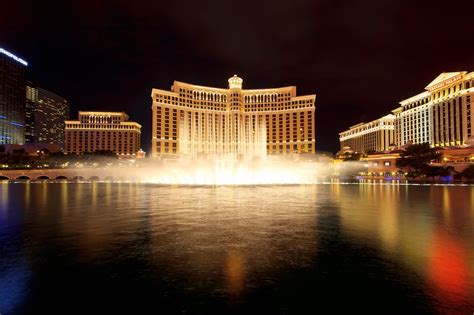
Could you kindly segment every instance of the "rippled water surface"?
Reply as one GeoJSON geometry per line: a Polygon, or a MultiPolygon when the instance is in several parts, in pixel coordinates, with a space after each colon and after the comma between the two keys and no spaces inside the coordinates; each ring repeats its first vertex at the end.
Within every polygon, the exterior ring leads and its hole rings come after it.
{"type": "Polygon", "coordinates": [[[324,313],[341,311],[354,313],[474,313],[474,187],[380,185],[344,185],[336,184],[300,186],[200,187],[167,186],[121,183],[0,183],[0,314],[68,314],[231,313],[324,313]]]}

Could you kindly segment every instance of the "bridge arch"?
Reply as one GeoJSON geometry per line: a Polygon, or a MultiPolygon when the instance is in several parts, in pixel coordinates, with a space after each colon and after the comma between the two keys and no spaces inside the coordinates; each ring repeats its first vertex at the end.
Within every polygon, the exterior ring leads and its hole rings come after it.
{"type": "Polygon", "coordinates": [[[100,180],[98,176],[92,176],[88,179],[91,181],[99,181],[100,180]]]}
{"type": "Polygon", "coordinates": [[[82,176],[74,176],[73,179],[75,181],[82,181],[86,179],[82,176]]]}
{"type": "Polygon", "coordinates": [[[69,179],[65,176],[61,175],[60,176],[56,176],[55,179],[58,180],[67,180],[69,179]]]}
{"type": "Polygon", "coordinates": [[[18,180],[31,180],[31,179],[30,177],[25,175],[20,175],[22,176],[19,176],[15,179],[18,180]]]}
{"type": "Polygon", "coordinates": [[[45,175],[40,175],[42,176],[39,176],[35,179],[38,180],[49,180],[50,178],[49,177],[45,175]]]}
{"type": "Polygon", "coordinates": [[[0,181],[3,180],[10,180],[10,178],[6,176],[2,175],[0,177],[0,181]]]}

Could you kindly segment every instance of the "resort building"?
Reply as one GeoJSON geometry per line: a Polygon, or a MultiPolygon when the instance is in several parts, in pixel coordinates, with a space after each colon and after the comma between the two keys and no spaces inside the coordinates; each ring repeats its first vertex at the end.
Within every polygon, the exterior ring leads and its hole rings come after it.
{"type": "Polygon", "coordinates": [[[442,73],[429,84],[425,88],[423,92],[400,102],[400,106],[392,111],[395,116],[395,141],[397,146],[402,146],[407,144],[428,143],[433,147],[446,147],[463,145],[470,136],[474,135],[474,125],[472,122],[472,114],[474,95],[474,72],[460,71],[462,72],[452,72],[442,73]]]}
{"type": "Polygon", "coordinates": [[[140,143],[141,125],[135,122],[129,121],[128,115],[122,112],[90,112],[80,111],[78,120],[70,121],[72,120],[65,121],[66,128],[65,131],[65,151],[69,154],[78,154],[100,150],[105,150],[112,151],[119,155],[132,155],[137,153],[140,148],[140,143]]]}
{"type": "Polygon", "coordinates": [[[392,146],[394,142],[394,122],[395,116],[390,114],[376,120],[366,123],[360,123],[351,127],[347,130],[339,133],[341,151],[347,152],[349,149],[353,152],[364,154],[370,152],[375,152],[388,150],[390,146],[392,146]]]}
{"type": "Polygon", "coordinates": [[[31,84],[26,86],[25,132],[25,137],[26,143],[42,143],[57,144],[64,150],[65,128],[65,120],[69,119],[69,104],[67,100],[51,92],[44,89],[35,87],[31,84]]]}
{"type": "Polygon", "coordinates": [[[367,171],[367,175],[372,176],[377,176],[388,177],[396,175],[400,171],[399,167],[397,167],[396,162],[400,157],[400,154],[404,151],[400,150],[392,150],[391,152],[385,153],[377,153],[369,154],[366,159],[367,171]]]}
{"type": "Polygon", "coordinates": [[[0,47],[0,144],[23,144],[25,141],[25,108],[26,82],[27,62],[4,49],[0,47]]]}
{"type": "Polygon", "coordinates": [[[315,95],[297,96],[295,86],[263,89],[242,89],[243,80],[235,75],[228,80],[228,89],[202,86],[175,81],[170,91],[152,89],[152,157],[160,157],[177,155],[184,156],[219,156],[223,155],[246,156],[259,156],[268,154],[285,155],[306,153],[315,154],[315,95]]]}

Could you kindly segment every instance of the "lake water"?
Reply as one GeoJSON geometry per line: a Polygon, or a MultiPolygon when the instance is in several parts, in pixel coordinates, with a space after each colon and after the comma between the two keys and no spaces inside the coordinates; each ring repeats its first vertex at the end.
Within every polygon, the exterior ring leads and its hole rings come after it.
{"type": "Polygon", "coordinates": [[[451,313],[472,314],[474,310],[474,186],[426,186],[351,184],[326,184],[302,186],[243,186],[239,187],[179,186],[164,186],[130,183],[3,183],[0,187],[0,314],[41,314],[248,313],[253,312],[282,314],[343,312],[358,313],[451,313]]]}

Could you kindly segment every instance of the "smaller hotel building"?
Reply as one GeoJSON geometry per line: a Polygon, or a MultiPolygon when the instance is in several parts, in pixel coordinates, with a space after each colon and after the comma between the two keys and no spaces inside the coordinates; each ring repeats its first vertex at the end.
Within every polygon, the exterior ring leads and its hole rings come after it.
{"type": "Polygon", "coordinates": [[[391,145],[393,145],[394,139],[394,122],[395,116],[390,114],[376,120],[366,123],[360,123],[351,127],[347,130],[339,133],[341,151],[347,150],[347,148],[354,152],[360,153],[375,152],[388,150],[391,145]]]}
{"type": "Polygon", "coordinates": [[[140,148],[140,143],[141,125],[135,122],[129,121],[129,116],[123,112],[90,112],[80,111],[78,120],[69,120],[65,121],[66,126],[65,133],[65,152],[69,154],[78,154],[100,150],[106,150],[114,152],[119,155],[129,155],[136,154],[140,148]]]}

